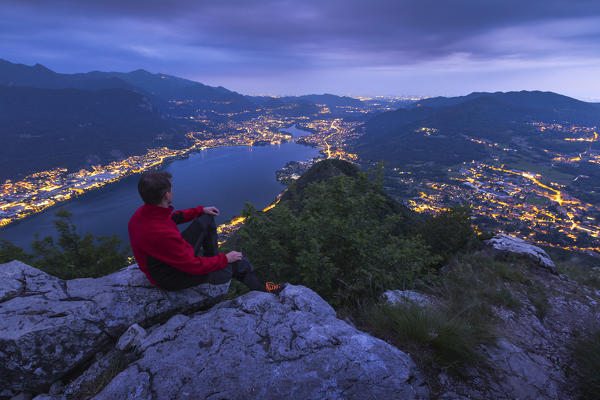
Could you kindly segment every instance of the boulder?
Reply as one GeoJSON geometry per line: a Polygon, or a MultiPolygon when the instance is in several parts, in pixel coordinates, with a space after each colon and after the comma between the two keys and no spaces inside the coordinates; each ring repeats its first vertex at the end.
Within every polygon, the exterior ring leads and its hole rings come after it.
{"type": "Polygon", "coordinates": [[[503,234],[500,234],[495,237],[487,241],[486,243],[498,251],[509,252],[524,255],[532,259],[542,266],[554,272],[555,268],[554,262],[550,258],[544,250],[519,238],[503,234]]]}
{"type": "Polygon", "coordinates": [[[206,312],[196,313],[190,316],[176,315],[165,323],[148,329],[144,333],[137,329],[127,335],[137,339],[124,341],[132,343],[140,358],[131,363],[115,377],[94,399],[98,400],[119,399],[258,399],[403,399],[428,398],[428,393],[410,356],[383,341],[358,330],[337,318],[334,310],[314,292],[304,287],[289,285],[278,296],[266,293],[252,292],[233,300],[221,303],[206,312]]]}
{"type": "Polygon", "coordinates": [[[208,284],[177,292],[167,292],[152,286],[135,264],[109,275],[99,278],[76,279],[67,281],[54,277],[21,262],[15,261],[0,265],[0,369],[0,388],[7,388],[14,392],[46,392],[54,382],[88,363],[96,353],[110,347],[123,332],[135,323],[145,326],[161,321],[178,312],[191,312],[211,305],[228,290],[228,285],[213,286],[208,284]]]}

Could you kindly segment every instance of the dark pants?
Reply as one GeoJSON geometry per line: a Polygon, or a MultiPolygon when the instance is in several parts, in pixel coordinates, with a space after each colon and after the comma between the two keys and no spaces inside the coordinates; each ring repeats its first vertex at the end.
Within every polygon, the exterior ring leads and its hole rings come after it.
{"type": "MultiPolygon", "coordinates": [[[[225,268],[202,275],[195,275],[186,273],[148,255],[147,265],[150,276],[161,288],[171,291],[184,289],[206,283],[216,285],[226,283],[234,278],[242,282],[251,290],[265,291],[265,285],[258,278],[253,271],[253,267],[246,258],[236,262],[228,264],[225,268]]],[[[218,239],[214,217],[210,215],[204,214],[197,218],[182,232],[182,237],[195,248],[193,253],[197,256],[210,257],[219,254],[217,239],[218,239]]]]}

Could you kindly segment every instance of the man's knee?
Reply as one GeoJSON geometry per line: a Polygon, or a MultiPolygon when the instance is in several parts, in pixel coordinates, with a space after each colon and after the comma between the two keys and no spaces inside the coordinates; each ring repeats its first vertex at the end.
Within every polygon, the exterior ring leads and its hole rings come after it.
{"type": "Polygon", "coordinates": [[[233,272],[234,276],[239,275],[243,275],[246,273],[251,272],[253,271],[253,267],[252,265],[247,258],[246,259],[245,257],[240,260],[233,263],[233,272]]]}
{"type": "Polygon", "coordinates": [[[199,224],[202,228],[207,229],[216,229],[216,225],[215,220],[213,215],[205,214],[200,215],[202,216],[197,217],[194,221],[194,222],[199,224]]]}
{"type": "Polygon", "coordinates": [[[226,283],[231,280],[234,274],[232,264],[228,264],[225,268],[209,273],[209,277],[208,281],[212,284],[222,284],[226,283]]]}

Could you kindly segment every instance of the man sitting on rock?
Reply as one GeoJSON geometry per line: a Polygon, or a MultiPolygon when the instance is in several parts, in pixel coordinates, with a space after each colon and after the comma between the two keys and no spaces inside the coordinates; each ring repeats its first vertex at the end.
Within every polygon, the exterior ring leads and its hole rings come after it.
{"type": "Polygon", "coordinates": [[[138,184],[138,191],[145,204],[136,210],[128,224],[131,247],[139,268],[145,273],[151,283],[165,290],[179,290],[205,283],[215,284],[223,284],[235,278],[241,281],[251,290],[278,293],[282,290],[282,285],[269,282],[263,284],[256,275],[251,264],[240,252],[232,251],[226,254],[218,253],[217,234],[214,216],[219,216],[219,210],[215,207],[199,207],[174,212],[171,203],[173,199],[171,180],[172,174],[165,172],[149,172],[142,175],[138,184]],[[177,224],[194,221],[180,234],[177,224]]]}

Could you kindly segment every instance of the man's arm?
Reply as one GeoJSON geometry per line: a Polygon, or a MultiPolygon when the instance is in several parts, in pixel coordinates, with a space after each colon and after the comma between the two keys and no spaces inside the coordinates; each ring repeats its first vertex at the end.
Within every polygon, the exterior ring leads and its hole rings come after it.
{"type": "Polygon", "coordinates": [[[189,209],[175,211],[171,217],[173,221],[177,224],[186,223],[203,214],[207,214],[215,216],[219,216],[219,211],[216,207],[212,206],[207,207],[199,206],[198,207],[189,209]]]}
{"type": "Polygon", "coordinates": [[[178,210],[172,213],[171,218],[176,224],[186,223],[203,214],[203,209],[202,205],[197,207],[183,210],[178,210]]]}
{"type": "Polygon", "coordinates": [[[188,222],[201,215],[204,214],[214,215],[215,217],[219,215],[219,209],[213,206],[207,207],[199,206],[195,208],[189,208],[186,210],[177,210],[171,215],[171,219],[177,224],[182,224],[188,222]]]}

